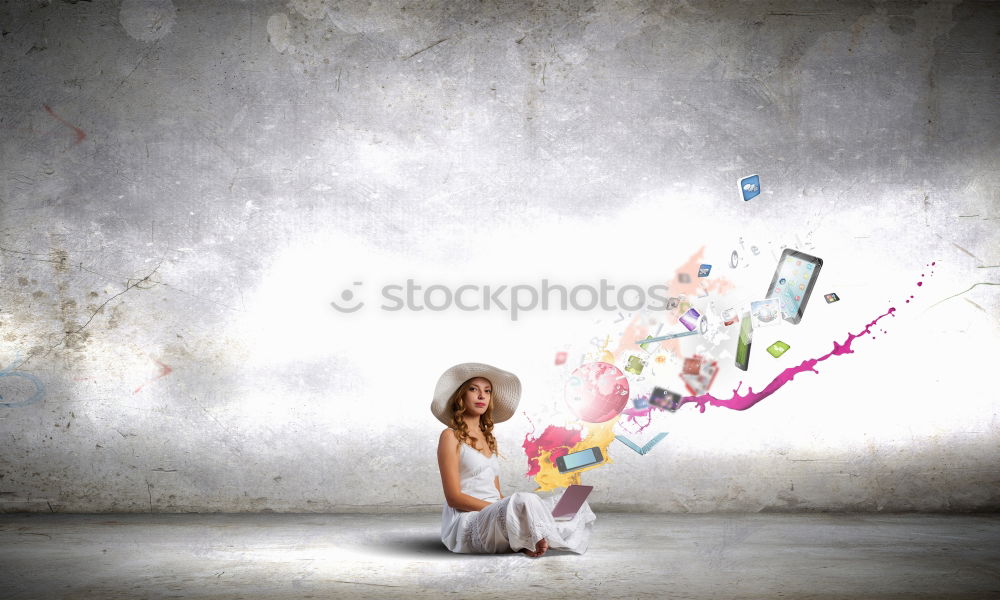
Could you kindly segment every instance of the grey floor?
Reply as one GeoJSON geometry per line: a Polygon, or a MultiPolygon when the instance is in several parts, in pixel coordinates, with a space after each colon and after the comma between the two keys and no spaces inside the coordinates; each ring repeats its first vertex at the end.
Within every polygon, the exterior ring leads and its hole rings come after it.
{"type": "Polygon", "coordinates": [[[438,541],[438,515],[136,515],[0,514],[0,599],[91,598],[439,598],[713,598],[1000,598],[1000,516],[916,515],[656,515],[599,513],[590,550],[584,555],[552,552],[538,560],[521,555],[475,556],[449,554],[438,541]]]}

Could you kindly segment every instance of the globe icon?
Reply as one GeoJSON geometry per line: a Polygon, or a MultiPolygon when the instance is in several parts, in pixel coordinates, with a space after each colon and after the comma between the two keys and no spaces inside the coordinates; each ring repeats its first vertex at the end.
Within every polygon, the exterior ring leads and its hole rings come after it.
{"type": "Polygon", "coordinates": [[[576,417],[588,423],[602,423],[618,416],[626,405],[629,397],[629,384],[624,374],[615,365],[604,362],[594,362],[585,364],[573,371],[565,386],[565,400],[576,417]]]}

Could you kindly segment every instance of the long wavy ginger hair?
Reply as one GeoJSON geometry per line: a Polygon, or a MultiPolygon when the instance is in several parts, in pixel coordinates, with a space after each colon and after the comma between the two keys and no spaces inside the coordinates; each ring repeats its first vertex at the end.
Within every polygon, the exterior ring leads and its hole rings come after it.
{"type": "MultiPolygon", "coordinates": [[[[474,377],[465,381],[454,391],[449,400],[451,420],[451,427],[460,445],[466,443],[475,449],[479,450],[469,434],[468,426],[463,418],[466,410],[464,399],[464,394],[472,380],[480,377],[474,377]]],[[[480,417],[480,429],[488,446],[493,454],[498,453],[496,440],[492,433],[494,425],[492,416],[494,403],[491,398],[486,410],[480,417]]]]}

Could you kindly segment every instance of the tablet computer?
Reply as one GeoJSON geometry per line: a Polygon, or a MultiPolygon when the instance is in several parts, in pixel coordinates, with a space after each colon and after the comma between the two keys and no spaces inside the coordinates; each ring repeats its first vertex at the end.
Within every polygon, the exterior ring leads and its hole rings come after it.
{"type": "Polygon", "coordinates": [[[785,320],[793,324],[800,322],[823,263],[822,259],[786,247],[781,256],[765,298],[775,298],[779,300],[782,314],[785,320]]]}

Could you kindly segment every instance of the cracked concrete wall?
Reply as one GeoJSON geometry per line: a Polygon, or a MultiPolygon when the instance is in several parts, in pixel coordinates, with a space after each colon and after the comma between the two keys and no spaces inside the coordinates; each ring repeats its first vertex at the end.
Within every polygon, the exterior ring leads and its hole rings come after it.
{"type": "Polygon", "coordinates": [[[585,475],[604,510],[995,510],[1000,507],[1000,403],[991,383],[997,345],[998,188],[998,4],[985,2],[385,2],[185,2],[176,0],[5,2],[0,12],[0,511],[436,511],[442,499],[433,451],[440,427],[427,410],[436,376],[452,363],[483,360],[519,373],[526,389],[518,415],[498,427],[505,491],[534,489],[520,445],[527,433],[558,421],[563,382],[596,337],[623,335],[613,312],[490,312],[379,310],[379,287],[412,279],[428,285],[627,282],[667,282],[685,262],[708,262],[733,285],[712,292],[719,308],[760,297],[782,245],[799,246],[825,259],[824,273],[802,324],[781,331],[793,348],[780,364],[755,346],[754,368],[743,377],[732,366],[732,331],[714,332],[724,367],[712,392],[764,387],[780,366],[824,353],[892,305],[900,309],[849,355],[835,358],[744,413],[716,408],[655,415],[654,428],[671,434],[646,457],[613,445],[612,463],[585,475]],[[748,203],[739,198],[736,180],[759,172],[764,193],[748,203]],[[726,263],[742,241],[764,250],[733,270],[726,263]],[[338,314],[330,302],[365,301],[356,314],[338,314]],[[558,350],[569,351],[571,365],[552,367],[558,350]],[[819,296],[830,291],[843,299],[826,307],[819,296]]]}

